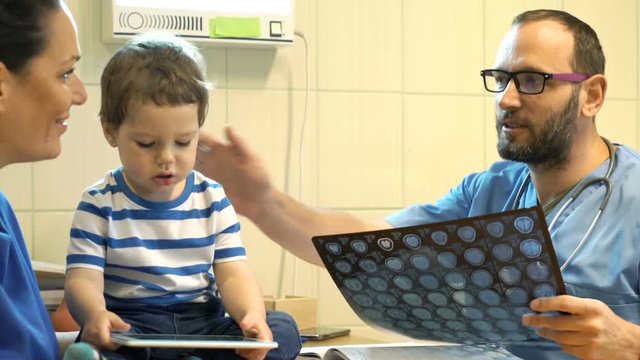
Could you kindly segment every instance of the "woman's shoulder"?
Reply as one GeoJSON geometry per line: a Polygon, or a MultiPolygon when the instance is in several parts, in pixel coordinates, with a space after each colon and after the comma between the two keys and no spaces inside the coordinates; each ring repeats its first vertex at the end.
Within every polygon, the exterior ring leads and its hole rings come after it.
{"type": "Polygon", "coordinates": [[[10,209],[11,207],[9,201],[5,195],[1,190],[0,193],[0,211],[4,213],[6,209],[10,209]]]}

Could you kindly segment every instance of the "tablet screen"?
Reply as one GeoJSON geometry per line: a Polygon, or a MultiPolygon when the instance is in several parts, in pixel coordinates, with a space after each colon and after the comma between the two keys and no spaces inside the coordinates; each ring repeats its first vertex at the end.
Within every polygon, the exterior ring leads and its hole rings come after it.
{"type": "Polygon", "coordinates": [[[136,334],[113,332],[111,334],[111,341],[118,344],[134,347],[157,347],[180,348],[210,348],[233,349],[268,348],[278,348],[277,342],[256,339],[239,336],[217,335],[186,335],[164,334],[136,334]]]}

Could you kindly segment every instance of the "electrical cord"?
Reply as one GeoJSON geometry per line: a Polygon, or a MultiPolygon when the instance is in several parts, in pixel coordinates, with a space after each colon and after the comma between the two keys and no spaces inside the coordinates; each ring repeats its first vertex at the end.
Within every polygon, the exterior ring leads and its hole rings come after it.
{"type": "MultiPolygon", "coordinates": [[[[305,85],[305,97],[302,122],[300,128],[298,154],[298,190],[297,199],[302,202],[303,196],[303,160],[304,138],[308,116],[308,110],[310,95],[309,64],[308,43],[304,33],[300,30],[295,30],[294,35],[302,39],[304,46],[304,53],[305,59],[304,63],[305,85]]],[[[280,298],[284,297],[283,289],[284,287],[286,249],[282,248],[280,258],[280,277],[277,292],[280,298]]],[[[285,189],[289,192],[290,161],[291,153],[289,147],[285,169],[285,189]]],[[[292,294],[297,294],[297,265],[298,259],[293,256],[293,275],[292,294]]],[[[291,137],[293,133],[290,129],[289,136],[291,137]]],[[[290,144],[293,139],[289,139],[290,144]]]]}

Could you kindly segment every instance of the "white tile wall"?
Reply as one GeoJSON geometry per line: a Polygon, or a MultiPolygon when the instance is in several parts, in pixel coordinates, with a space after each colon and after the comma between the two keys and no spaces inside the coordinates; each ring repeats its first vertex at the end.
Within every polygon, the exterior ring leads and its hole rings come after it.
{"type": "Polygon", "coordinates": [[[634,100],[625,100],[609,99],[605,104],[599,113],[596,118],[596,124],[600,134],[615,142],[625,144],[637,149],[640,148],[637,136],[638,123],[635,115],[638,102],[634,100]]]}
{"type": "Polygon", "coordinates": [[[319,205],[323,207],[344,208],[356,208],[399,207],[402,203],[402,97],[396,94],[347,93],[331,92],[318,93],[318,181],[319,205]]]}
{"type": "Polygon", "coordinates": [[[33,164],[29,163],[20,163],[18,164],[13,164],[0,169],[0,189],[11,201],[14,210],[31,210],[32,208],[33,195],[32,190],[32,174],[33,164]]]}
{"type": "Polygon", "coordinates": [[[34,238],[32,255],[36,260],[60,264],[66,264],[66,252],[69,240],[69,233],[73,217],[73,211],[48,211],[46,212],[36,212],[33,217],[34,226],[33,237],[34,238]]]}
{"type": "Polygon", "coordinates": [[[483,89],[476,84],[479,77],[479,71],[483,66],[483,2],[474,0],[439,1],[405,0],[403,12],[403,38],[404,90],[408,92],[447,94],[481,94],[483,89]]]}
{"type": "Polygon", "coordinates": [[[282,280],[280,275],[281,265],[285,256],[279,246],[269,240],[256,226],[245,218],[241,218],[241,234],[242,240],[247,252],[248,261],[253,273],[261,287],[264,295],[273,295],[278,294],[281,287],[282,280]]]}
{"type": "Polygon", "coordinates": [[[604,50],[607,63],[605,72],[609,81],[609,87],[607,95],[610,98],[637,99],[637,82],[630,79],[638,79],[638,17],[637,13],[638,5],[637,0],[617,0],[613,2],[605,2],[597,0],[564,0],[564,9],[590,24],[598,34],[604,50]]]}
{"type": "Polygon", "coordinates": [[[318,0],[317,5],[317,13],[318,29],[317,34],[318,88],[324,90],[400,91],[402,79],[402,0],[318,0]]]}
{"type": "Polygon", "coordinates": [[[484,167],[484,152],[469,149],[482,149],[484,145],[483,98],[479,96],[448,96],[406,95],[404,99],[405,134],[404,143],[405,154],[404,171],[405,206],[417,202],[435,201],[461,181],[463,177],[471,172],[481,171],[484,167]]]}
{"type": "MultiPolygon", "coordinates": [[[[592,24],[602,39],[608,62],[609,98],[597,119],[598,127],[609,138],[638,148],[640,79],[638,74],[639,16],[638,0],[466,0],[446,1],[424,0],[295,0],[296,28],[303,31],[308,42],[308,60],[299,37],[294,45],[277,51],[213,48],[202,49],[209,66],[209,79],[217,83],[205,128],[219,132],[223,124],[234,124],[264,157],[277,185],[311,204],[348,210],[367,209],[361,215],[380,216],[409,203],[435,200],[469,172],[481,170],[496,159],[492,98],[483,93],[479,69],[491,66],[499,42],[514,15],[526,9],[540,7],[570,10],[592,24]],[[309,61],[311,91],[302,154],[302,177],[299,170],[300,138],[305,100],[305,62],[309,61]]],[[[119,162],[115,151],[105,144],[96,117],[99,101],[99,79],[102,68],[119,45],[102,43],[100,32],[100,0],[67,0],[78,22],[83,58],[77,70],[87,84],[90,99],[85,106],[74,109],[69,132],[64,136],[63,154],[56,160],[33,164],[13,165],[0,170],[0,186],[16,207],[32,255],[38,260],[64,263],[70,219],[82,190],[119,162]]],[[[319,323],[326,325],[346,325],[359,323],[325,272],[292,257],[262,235],[255,227],[243,218],[244,239],[253,269],[266,294],[295,292],[319,297],[319,323]]]]}

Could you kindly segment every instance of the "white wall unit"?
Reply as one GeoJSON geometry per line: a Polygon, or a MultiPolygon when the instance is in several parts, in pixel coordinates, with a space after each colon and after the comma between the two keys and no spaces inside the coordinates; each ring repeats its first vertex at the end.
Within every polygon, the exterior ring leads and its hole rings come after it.
{"type": "Polygon", "coordinates": [[[102,37],[105,42],[122,42],[142,32],[155,31],[169,32],[187,38],[204,46],[276,47],[292,44],[294,36],[292,0],[207,0],[102,0],[102,37]]]}

